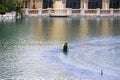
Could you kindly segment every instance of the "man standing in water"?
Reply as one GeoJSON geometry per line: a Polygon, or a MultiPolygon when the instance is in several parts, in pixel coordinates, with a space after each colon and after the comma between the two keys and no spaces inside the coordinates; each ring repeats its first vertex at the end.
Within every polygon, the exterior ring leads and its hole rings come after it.
{"type": "Polygon", "coordinates": [[[68,43],[67,42],[63,44],[62,47],[63,52],[67,55],[68,49],[68,43]]]}

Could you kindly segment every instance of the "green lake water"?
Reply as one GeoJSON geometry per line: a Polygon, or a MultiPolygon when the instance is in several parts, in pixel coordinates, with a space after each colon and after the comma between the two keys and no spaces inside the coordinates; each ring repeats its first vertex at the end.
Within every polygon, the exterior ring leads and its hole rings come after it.
{"type": "Polygon", "coordinates": [[[118,80],[120,79],[120,18],[114,17],[100,17],[102,18],[96,17],[88,17],[90,18],[85,17],[71,18],[72,17],[64,18],[57,18],[43,17],[45,18],[37,17],[26,17],[26,18],[14,20],[3,20],[5,21],[0,20],[0,79],[3,80],[38,80],[42,79],[49,80],[62,80],[66,79],[71,80],[118,80]],[[61,49],[63,43],[66,43],[64,42],[68,42],[69,46],[69,50],[68,55],[64,55],[64,54],[61,49]],[[103,71],[103,75],[101,75],[101,71],[103,71]]]}

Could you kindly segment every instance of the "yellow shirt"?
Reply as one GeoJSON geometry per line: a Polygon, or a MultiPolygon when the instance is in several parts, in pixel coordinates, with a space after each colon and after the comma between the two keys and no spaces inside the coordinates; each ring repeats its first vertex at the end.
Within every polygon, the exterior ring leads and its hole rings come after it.
{"type": "MultiPolygon", "coordinates": [[[[62,44],[62,48],[60,49],[63,49],[64,48],[64,44],[62,44]]],[[[67,45],[68,47],[69,50],[69,45],[67,45]]]]}

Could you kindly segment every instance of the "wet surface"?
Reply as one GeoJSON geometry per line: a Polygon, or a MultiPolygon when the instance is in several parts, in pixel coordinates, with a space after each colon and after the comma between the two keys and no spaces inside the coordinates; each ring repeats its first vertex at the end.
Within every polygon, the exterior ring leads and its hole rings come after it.
{"type": "Polygon", "coordinates": [[[32,18],[27,18],[11,21],[0,21],[0,79],[5,79],[21,80],[19,79],[26,80],[36,80],[43,79],[48,80],[61,79],[94,80],[119,80],[120,76],[120,18],[38,18],[30,17],[32,18]],[[69,44],[69,50],[66,56],[61,49],[63,43],[65,43],[66,42],[70,43],[69,44]]]}

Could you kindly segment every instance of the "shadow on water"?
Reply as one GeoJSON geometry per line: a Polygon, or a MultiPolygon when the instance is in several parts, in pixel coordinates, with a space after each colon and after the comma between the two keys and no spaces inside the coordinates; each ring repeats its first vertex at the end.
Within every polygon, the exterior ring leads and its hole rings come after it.
{"type": "Polygon", "coordinates": [[[63,51],[63,53],[66,57],[68,55],[68,51],[63,51]]]}
{"type": "Polygon", "coordinates": [[[67,50],[62,49],[63,54],[66,56],[68,56],[69,51],[67,50]]]}

